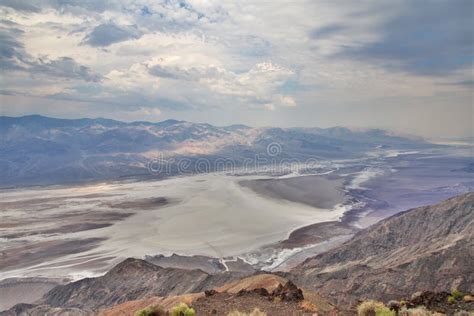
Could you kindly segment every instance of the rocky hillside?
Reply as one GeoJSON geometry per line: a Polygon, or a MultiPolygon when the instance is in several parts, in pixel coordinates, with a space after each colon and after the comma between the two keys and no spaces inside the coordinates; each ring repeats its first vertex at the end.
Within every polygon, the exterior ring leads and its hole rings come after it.
{"type": "MultiPolygon", "coordinates": [[[[293,315],[297,316],[312,315],[316,312],[324,314],[335,313],[338,309],[314,292],[304,291],[286,279],[272,274],[257,274],[227,283],[222,286],[214,287],[210,290],[194,292],[197,288],[193,287],[193,293],[177,295],[173,295],[191,289],[182,287],[188,280],[170,276],[170,280],[151,280],[159,284],[167,285],[168,294],[159,295],[159,291],[151,291],[148,281],[141,276],[135,275],[137,282],[145,280],[144,287],[135,286],[128,291],[121,292],[117,287],[113,288],[109,285],[98,286],[98,283],[107,283],[111,281],[100,278],[93,279],[94,286],[76,291],[63,292],[68,298],[62,301],[55,301],[56,305],[50,305],[45,299],[37,304],[19,304],[7,311],[0,312],[0,316],[17,316],[21,315],[36,316],[50,315],[73,316],[97,315],[104,316],[112,316],[121,315],[134,316],[137,311],[156,306],[168,310],[180,303],[185,303],[193,307],[199,315],[226,315],[232,311],[250,312],[256,308],[265,311],[267,315],[282,316],[293,315]],[[173,286],[167,282],[176,282],[173,286]],[[94,308],[90,308],[92,304],[96,304],[94,308]],[[121,296],[115,295],[122,292],[121,296]]],[[[149,269],[150,264],[140,260],[129,259],[117,266],[116,273],[124,273],[128,275],[137,269],[149,269]]],[[[58,287],[56,291],[51,291],[45,298],[50,298],[66,288],[58,287]]],[[[218,284],[222,279],[218,281],[206,283],[206,287],[218,284]]],[[[182,270],[181,274],[194,273],[182,270]]],[[[145,271],[144,275],[152,278],[145,271]]],[[[156,271],[160,269],[150,267],[156,271]]]]}
{"type": "Polygon", "coordinates": [[[235,272],[221,273],[211,275],[200,270],[185,270],[173,268],[163,268],[142,260],[130,258],[120,263],[103,276],[96,278],[88,278],[62,286],[56,287],[46,294],[41,302],[54,307],[73,307],[88,310],[96,310],[123,302],[153,296],[168,296],[188,293],[199,292],[217,287],[234,280],[242,278],[244,274],[235,272]]]}
{"type": "Polygon", "coordinates": [[[474,193],[468,193],[445,201],[436,205],[417,208],[390,217],[358,233],[349,241],[337,248],[309,259],[292,270],[292,276],[297,284],[314,290],[339,306],[350,306],[360,299],[368,298],[384,300],[400,299],[418,291],[430,290],[438,292],[456,289],[465,292],[474,292],[474,265],[472,264],[474,256],[474,193]]]}

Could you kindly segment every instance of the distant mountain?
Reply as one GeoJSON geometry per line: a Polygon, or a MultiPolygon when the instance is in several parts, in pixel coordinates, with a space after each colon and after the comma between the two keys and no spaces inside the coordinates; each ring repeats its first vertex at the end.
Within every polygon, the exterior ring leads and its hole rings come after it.
{"type": "Polygon", "coordinates": [[[473,263],[474,253],[474,193],[468,193],[445,201],[436,205],[421,207],[397,214],[378,223],[358,233],[349,241],[337,248],[309,259],[291,271],[295,283],[317,292],[339,306],[348,306],[354,304],[357,300],[366,298],[388,300],[405,298],[418,291],[450,291],[454,289],[470,293],[474,292],[474,267],[473,263]]]}
{"type": "MultiPolygon", "coordinates": [[[[214,161],[221,158],[230,159],[237,166],[245,160],[258,158],[270,160],[295,159],[302,161],[309,158],[321,159],[359,157],[376,148],[384,147],[397,149],[422,147],[429,145],[421,140],[400,137],[381,130],[354,131],[341,127],[324,129],[314,128],[254,128],[243,125],[234,125],[223,127],[173,120],[168,120],[156,123],[146,122],[135,122],[127,123],[103,118],[91,119],[59,119],[33,115],[21,117],[0,117],[0,186],[28,184],[45,184],[96,180],[119,179],[125,177],[151,177],[149,170],[150,161],[164,158],[168,159],[185,158],[191,162],[188,172],[196,171],[194,164],[198,158],[204,158],[214,161]],[[270,144],[275,144],[272,152],[267,151],[270,144]]],[[[178,172],[175,165],[167,170],[172,174],[178,172]]]]}

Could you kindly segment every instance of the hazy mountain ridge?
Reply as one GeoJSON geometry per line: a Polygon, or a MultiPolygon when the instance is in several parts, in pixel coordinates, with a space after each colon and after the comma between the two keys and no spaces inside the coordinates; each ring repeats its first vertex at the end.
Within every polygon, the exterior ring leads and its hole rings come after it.
{"type": "Polygon", "coordinates": [[[58,119],[34,115],[21,117],[0,117],[0,185],[64,183],[78,181],[118,179],[124,177],[148,177],[152,176],[147,169],[150,161],[163,158],[188,158],[192,163],[199,158],[206,158],[212,161],[219,158],[232,159],[237,166],[245,159],[255,159],[256,155],[269,159],[296,159],[300,161],[310,158],[320,159],[358,157],[365,155],[368,151],[383,147],[398,149],[420,148],[432,145],[420,140],[400,137],[381,130],[352,131],[341,127],[323,129],[317,128],[254,128],[243,125],[233,125],[225,127],[217,127],[212,125],[173,120],[168,120],[156,123],[146,122],[134,122],[128,123],[107,119],[58,119]],[[273,143],[277,144],[277,155],[269,155],[266,148],[273,143]]]}

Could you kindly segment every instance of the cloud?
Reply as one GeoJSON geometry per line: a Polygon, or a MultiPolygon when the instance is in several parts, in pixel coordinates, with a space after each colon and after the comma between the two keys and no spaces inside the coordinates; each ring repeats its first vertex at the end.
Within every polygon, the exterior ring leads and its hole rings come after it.
{"type": "Polygon", "coordinates": [[[291,70],[276,64],[269,62],[263,62],[255,65],[246,72],[237,73],[220,68],[211,69],[207,72],[208,76],[203,77],[201,80],[210,87],[213,91],[230,95],[237,95],[245,97],[254,97],[258,99],[270,99],[273,94],[286,82],[294,77],[294,72],[291,70]]]}
{"type": "Polygon", "coordinates": [[[218,5],[212,4],[200,6],[200,1],[169,0],[171,1],[150,1],[144,6],[136,8],[139,17],[140,23],[143,27],[168,33],[174,33],[188,30],[192,30],[197,27],[203,27],[222,22],[226,18],[228,18],[227,12],[221,9],[218,5]]]}
{"type": "Polygon", "coordinates": [[[196,81],[200,78],[206,76],[206,72],[195,68],[186,69],[180,68],[176,66],[166,67],[162,65],[158,64],[149,68],[149,73],[154,76],[165,78],[180,80],[196,81]]]}
{"type": "Polygon", "coordinates": [[[0,0],[0,6],[9,7],[13,9],[18,11],[33,12],[39,12],[40,10],[39,8],[35,6],[30,3],[32,1],[24,0],[0,0]]]}
{"type": "Polygon", "coordinates": [[[85,81],[91,81],[96,82],[101,80],[101,76],[98,74],[92,72],[89,68],[78,63],[73,59],[69,57],[63,57],[53,60],[45,60],[41,58],[31,64],[29,70],[31,73],[44,75],[51,76],[55,76],[64,78],[77,79],[81,79],[85,81]]]}
{"type": "Polygon", "coordinates": [[[248,56],[252,56],[256,57],[263,56],[267,56],[271,54],[271,50],[273,46],[269,41],[259,36],[253,35],[246,35],[244,36],[237,36],[228,44],[232,49],[237,51],[241,54],[248,56]]]}
{"type": "Polygon", "coordinates": [[[121,90],[122,91],[135,91],[143,93],[149,93],[158,89],[160,85],[160,80],[153,76],[148,73],[148,68],[144,65],[140,63],[132,64],[128,69],[120,70],[112,70],[105,76],[104,87],[107,87],[121,90]]]}
{"type": "Polygon", "coordinates": [[[362,45],[346,45],[334,56],[368,62],[378,62],[388,70],[399,70],[418,75],[439,76],[450,74],[457,70],[472,66],[474,50],[474,30],[473,26],[474,14],[474,2],[469,0],[455,0],[451,1],[414,2],[410,1],[397,2],[390,8],[385,7],[365,13],[359,17],[364,19],[371,15],[383,14],[382,10],[392,10],[398,13],[381,22],[377,27],[380,33],[379,39],[362,45]]]}
{"type": "Polygon", "coordinates": [[[293,98],[289,96],[282,95],[277,97],[277,102],[281,105],[287,107],[295,107],[297,106],[296,102],[293,98]]]}
{"type": "Polygon", "coordinates": [[[101,1],[93,0],[54,0],[50,2],[52,6],[56,8],[61,10],[65,10],[75,8],[80,8],[84,9],[88,11],[97,12],[103,12],[107,10],[115,9],[119,8],[120,1],[110,0],[99,0],[101,1]]]}
{"type": "Polygon", "coordinates": [[[78,79],[88,81],[98,81],[102,78],[99,74],[95,73],[89,68],[76,62],[72,57],[62,57],[55,59],[49,59],[46,57],[35,58],[26,52],[23,43],[17,39],[25,33],[17,28],[5,29],[0,29],[0,69],[7,71],[19,71],[28,73],[35,76],[47,76],[72,79],[78,79]]]}
{"type": "MultiPolygon", "coordinates": [[[[186,59],[176,56],[162,57],[153,59],[146,63],[151,75],[165,79],[179,80],[193,82],[202,89],[205,88],[214,93],[231,96],[236,96],[247,100],[252,103],[263,104],[272,102],[273,96],[278,93],[278,88],[283,87],[286,82],[294,78],[295,74],[292,70],[270,62],[258,63],[248,70],[237,73],[233,71],[217,65],[200,62],[199,57],[190,55],[186,59]]],[[[293,106],[292,98],[282,98],[275,104],[286,106],[293,106]]]]}
{"type": "Polygon", "coordinates": [[[24,46],[20,41],[16,38],[21,35],[22,31],[15,29],[6,30],[4,29],[0,29],[0,69],[5,70],[16,70],[23,69],[22,62],[24,59],[24,46]]]}
{"type": "Polygon", "coordinates": [[[460,86],[465,87],[470,89],[474,88],[474,79],[465,79],[467,80],[454,81],[456,82],[440,83],[443,85],[449,85],[460,86]]]}
{"type": "Polygon", "coordinates": [[[311,31],[310,36],[311,38],[316,39],[323,39],[331,36],[347,29],[347,26],[340,24],[330,24],[325,26],[317,28],[311,31]]]}
{"type": "Polygon", "coordinates": [[[120,26],[110,22],[105,24],[101,24],[95,27],[90,34],[89,34],[84,38],[84,42],[92,46],[99,47],[108,46],[112,44],[124,41],[131,39],[136,39],[141,37],[142,33],[138,30],[136,26],[120,26]]]}
{"type": "Polygon", "coordinates": [[[267,110],[274,111],[275,109],[275,105],[271,103],[266,103],[262,106],[267,110]]]}
{"type": "Polygon", "coordinates": [[[296,102],[292,97],[285,95],[277,95],[272,98],[271,103],[264,103],[263,106],[264,109],[273,111],[274,110],[278,108],[276,107],[285,107],[292,108],[297,106],[296,102]]]}

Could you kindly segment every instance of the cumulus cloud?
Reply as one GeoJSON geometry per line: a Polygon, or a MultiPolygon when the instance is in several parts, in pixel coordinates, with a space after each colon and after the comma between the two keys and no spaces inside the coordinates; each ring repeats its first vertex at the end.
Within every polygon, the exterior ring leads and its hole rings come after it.
{"type": "MultiPolygon", "coordinates": [[[[212,64],[204,64],[200,63],[199,58],[189,58],[183,61],[179,56],[164,57],[156,58],[147,62],[146,65],[151,75],[164,79],[177,80],[192,82],[201,89],[208,89],[213,93],[232,96],[236,96],[250,102],[255,102],[259,104],[267,104],[275,98],[272,96],[278,93],[278,88],[282,86],[289,80],[294,77],[295,73],[291,70],[271,62],[259,63],[247,70],[238,73],[220,66],[212,64]]],[[[295,106],[294,101],[289,97],[280,97],[275,104],[279,106],[295,106]]]]}
{"type": "Polygon", "coordinates": [[[143,93],[149,92],[153,92],[154,90],[159,89],[160,83],[159,79],[149,74],[146,65],[139,63],[131,65],[128,69],[122,70],[113,70],[108,73],[105,77],[106,79],[103,86],[119,89],[125,92],[128,91],[139,91],[143,93]]]}

